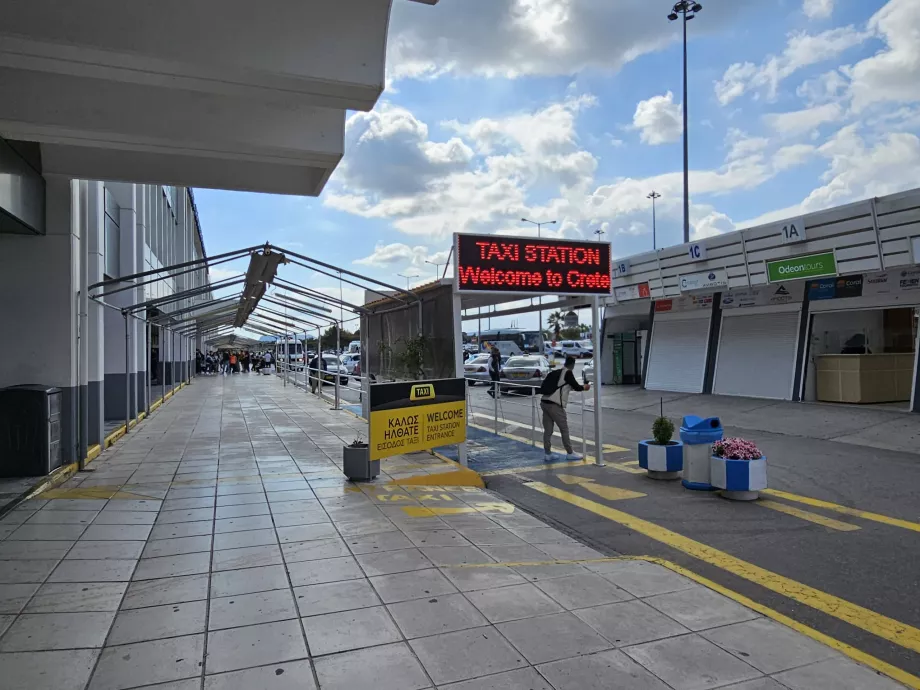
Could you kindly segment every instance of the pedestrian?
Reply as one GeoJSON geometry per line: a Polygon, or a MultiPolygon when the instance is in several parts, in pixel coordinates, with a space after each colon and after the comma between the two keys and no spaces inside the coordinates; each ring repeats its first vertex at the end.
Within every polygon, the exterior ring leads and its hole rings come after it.
{"type": "Polygon", "coordinates": [[[491,356],[489,361],[488,372],[492,382],[489,394],[494,398],[498,393],[500,396],[499,384],[501,373],[501,355],[499,349],[496,347],[492,347],[491,356]]]}
{"type": "Polygon", "coordinates": [[[569,461],[581,460],[582,456],[574,452],[570,437],[566,411],[567,402],[571,391],[580,392],[590,390],[590,384],[586,381],[584,386],[580,385],[574,375],[574,369],[576,361],[573,356],[566,356],[563,368],[552,372],[545,378],[540,390],[542,396],[541,401],[541,407],[543,414],[545,461],[550,462],[552,458],[552,438],[554,431],[554,425],[558,426],[567,455],[565,459],[569,461]]]}
{"type": "Polygon", "coordinates": [[[226,376],[229,372],[229,368],[230,356],[228,351],[225,350],[221,352],[221,373],[226,376]]]}

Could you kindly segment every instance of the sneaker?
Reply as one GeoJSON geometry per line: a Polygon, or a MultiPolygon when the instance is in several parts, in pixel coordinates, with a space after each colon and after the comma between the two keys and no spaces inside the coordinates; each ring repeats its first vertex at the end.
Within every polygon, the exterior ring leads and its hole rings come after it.
{"type": "Polygon", "coordinates": [[[579,454],[575,453],[570,453],[565,456],[566,461],[578,461],[583,460],[583,456],[579,454]]]}
{"type": "Polygon", "coordinates": [[[554,456],[551,454],[545,454],[544,458],[544,462],[552,462],[554,456]]]}

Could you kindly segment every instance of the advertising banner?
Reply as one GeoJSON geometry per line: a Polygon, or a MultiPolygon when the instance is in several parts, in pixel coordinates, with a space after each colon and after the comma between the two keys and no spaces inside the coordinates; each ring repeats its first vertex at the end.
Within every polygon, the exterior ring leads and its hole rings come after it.
{"type": "Polygon", "coordinates": [[[812,278],[836,275],[837,269],[835,256],[833,252],[825,252],[805,256],[766,262],[767,273],[769,282],[780,282],[797,279],[812,278]]]}
{"type": "Polygon", "coordinates": [[[765,306],[771,306],[802,302],[804,292],[803,283],[791,283],[789,284],[777,284],[740,289],[735,289],[723,294],[721,305],[723,309],[745,308],[765,306]]]}
{"type": "Polygon", "coordinates": [[[612,287],[611,247],[609,243],[508,237],[492,235],[472,235],[455,233],[456,289],[460,292],[480,292],[552,295],[610,295],[612,287]]]}
{"type": "Polygon", "coordinates": [[[650,298],[650,290],[647,281],[639,284],[615,288],[615,297],[618,302],[646,298],[650,298]]]}
{"type": "Polygon", "coordinates": [[[684,275],[679,276],[679,284],[681,292],[686,292],[702,290],[715,290],[728,286],[728,280],[727,271],[724,269],[711,269],[713,270],[684,275]]]}
{"type": "Polygon", "coordinates": [[[370,460],[376,460],[400,454],[460,443],[466,441],[466,382],[461,378],[425,381],[374,384],[370,388],[370,411],[369,434],[370,460]]]}

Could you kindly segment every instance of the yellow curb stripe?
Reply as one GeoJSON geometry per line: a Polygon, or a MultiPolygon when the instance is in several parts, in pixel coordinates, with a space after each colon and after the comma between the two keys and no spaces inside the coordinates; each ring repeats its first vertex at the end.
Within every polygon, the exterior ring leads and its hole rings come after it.
{"type": "Polygon", "coordinates": [[[589,511],[618,523],[655,540],[786,597],[808,606],[902,647],[920,653],[920,630],[911,626],[742,560],[724,552],[637,517],[540,482],[529,482],[524,485],[540,492],[589,511]]]}
{"type": "Polygon", "coordinates": [[[854,531],[862,529],[859,526],[844,522],[808,511],[802,510],[783,503],[767,499],[762,499],[756,502],[756,505],[767,508],[817,524],[832,529],[839,531],[854,531]]]}
{"type": "Polygon", "coordinates": [[[772,489],[765,489],[761,493],[796,502],[837,512],[843,514],[913,531],[920,532],[920,523],[912,522],[880,514],[847,507],[830,502],[772,489]]]}

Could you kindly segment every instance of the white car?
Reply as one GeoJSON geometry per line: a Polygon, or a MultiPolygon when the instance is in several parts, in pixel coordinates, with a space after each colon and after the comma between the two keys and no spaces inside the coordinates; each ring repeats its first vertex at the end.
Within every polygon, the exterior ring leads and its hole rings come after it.
{"type": "Polygon", "coordinates": [[[360,353],[353,353],[349,354],[345,354],[341,356],[341,361],[347,373],[352,376],[360,375],[360,363],[361,357],[360,353]]]}
{"type": "Polygon", "coordinates": [[[582,378],[584,382],[594,383],[595,379],[595,373],[594,360],[585,364],[582,370],[582,378]]]}
{"type": "MultiPolygon", "coordinates": [[[[334,384],[338,375],[340,386],[347,386],[348,382],[347,372],[344,366],[336,355],[332,354],[322,354],[321,376],[323,384],[334,384]]],[[[310,386],[312,391],[316,393],[317,383],[317,371],[310,371],[310,386]]]]}
{"type": "Polygon", "coordinates": [[[572,356],[576,358],[588,358],[593,356],[593,350],[590,351],[584,348],[579,341],[562,341],[557,344],[556,353],[563,356],[572,356]]]}
{"type": "Polygon", "coordinates": [[[553,370],[546,358],[538,356],[520,356],[509,358],[502,367],[500,393],[513,393],[536,394],[539,390],[545,377],[553,370]]]}

